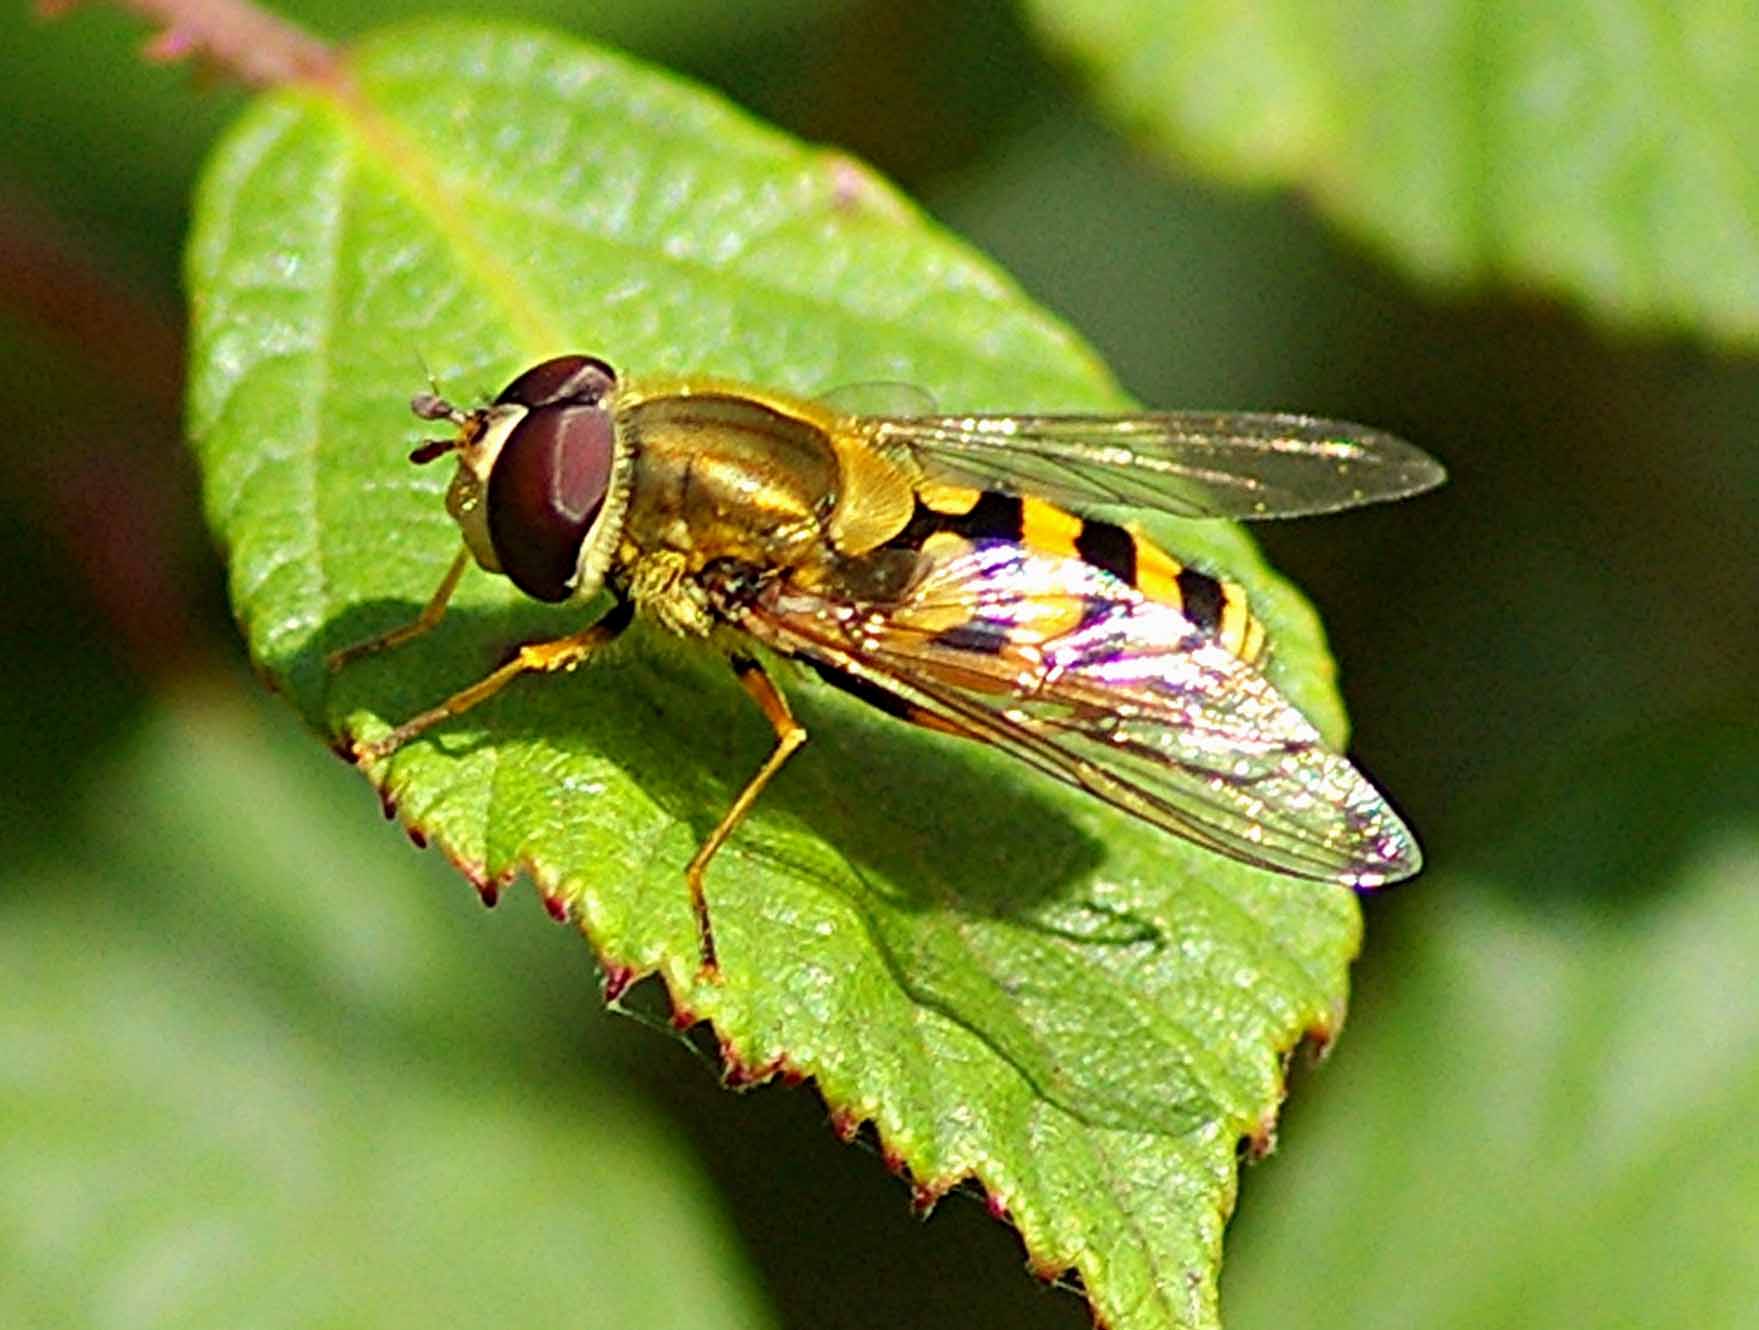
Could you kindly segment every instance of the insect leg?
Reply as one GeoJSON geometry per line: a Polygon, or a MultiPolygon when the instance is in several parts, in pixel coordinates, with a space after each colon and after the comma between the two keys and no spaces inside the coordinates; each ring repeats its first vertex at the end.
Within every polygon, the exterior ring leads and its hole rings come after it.
{"type": "Polygon", "coordinates": [[[573,669],[622,632],[633,619],[633,602],[619,601],[593,626],[577,633],[549,641],[523,645],[513,659],[489,675],[394,729],[391,733],[371,743],[355,744],[354,751],[357,762],[379,761],[419,734],[488,700],[519,676],[532,671],[550,672],[573,669]]]}
{"type": "Polygon", "coordinates": [[[335,673],[353,660],[404,644],[435,627],[443,617],[448,603],[471,559],[468,548],[461,548],[436,589],[415,621],[332,653],[325,659],[328,670],[335,673]]]}
{"type": "Polygon", "coordinates": [[[718,960],[702,878],[709,862],[745,816],[767,783],[808,736],[806,730],[795,720],[785,699],[756,659],[735,653],[729,661],[740,683],[770,721],[778,740],[774,749],[694,855],[685,872],[698,927],[702,973],[706,978],[718,976],[718,960]]]}

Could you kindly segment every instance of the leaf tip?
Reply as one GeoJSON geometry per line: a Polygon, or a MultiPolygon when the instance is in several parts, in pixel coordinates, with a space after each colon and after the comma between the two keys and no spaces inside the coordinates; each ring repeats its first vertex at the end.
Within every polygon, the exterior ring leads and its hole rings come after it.
{"type": "Polygon", "coordinates": [[[1313,1023],[1303,1032],[1302,1043],[1311,1062],[1315,1064],[1323,1062],[1329,1055],[1342,1019],[1336,1018],[1327,1018],[1313,1023]]]}
{"type": "Polygon", "coordinates": [[[511,875],[490,875],[483,866],[466,860],[454,853],[448,852],[447,857],[453,868],[466,878],[477,893],[485,908],[493,908],[498,904],[503,887],[511,880],[511,875]]]}
{"type": "Polygon", "coordinates": [[[756,1070],[743,1060],[730,1039],[723,1035],[717,1041],[718,1054],[721,1068],[720,1079],[725,1088],[740,1089],[750,1084],[756,1070]]]}
{"type": "Polygon", "coordinates": [[[602,990],[604,1003],[608,1006],[614,1006],[618,1004],[634,982],[638,972],[631,966],[612,963],[604,965],[602,990]]]}
{"type": "Polygon", "coordinates": [[[1062,1260],[1031,1255],[1028,1260],[1028,1269],[1032,1276],[1047,1287],[1069,1286],[1084,1292],[1078,1273],[1062,1260]]]}
{"type": "Polygon", "coordinates": [[[832,1109],[829,1119],[829,1125],[834,1135],[845,1145],[852,1144],[859,1134],[864,1121],[863,1117],[851,1109],[845,1108],[832,1109]]]}
{"type": "Polygon", "coordinates": [[[821,165],[829,184],[829,200],[834,211],[849,215],[873,213],[891,220],[902,220],[908,216],[908,210],[894,190],[865,164],[846,154],[834,150],[821,153],[821,165]]]}
{"type": "Polygon", "coordinates": [[[1278,1118],[1278,1108],[1272,1108],[1262,1116],[1252,1129],[1240,1137],[1236,1145],[1236,1155],[1242,1162],[1256,1163],[1273,1153],[1276,1147],[1278,1118]]]}
{"type": "Polygon", "coordinates": [[[913,1182],[911,1189],[910,1203],[912,1212],[918,1219],[926,1219],[931,1215],[941,1197],[947,1193],[947,1184],[934,1182],[913,1182]]]}
{"type": "Polygon", "coordinates": [[[744,1090],[765,1083],[774,1078],[781,1069],[784,1060],[778,1055],[764,1062],[751,1062],[742,1057],[728,1039],[722,1038],[718,1044],[722,1065],[721,1082],[724,1087],[731,1090],[744,1090]]]}

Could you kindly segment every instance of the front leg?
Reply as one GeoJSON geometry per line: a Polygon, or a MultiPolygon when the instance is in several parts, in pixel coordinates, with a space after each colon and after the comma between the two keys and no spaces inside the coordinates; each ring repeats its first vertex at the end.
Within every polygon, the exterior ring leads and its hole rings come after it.
{"type": "Polygon", "coordinates": [[[415,621],[332,653],[326,659],[327,669],[334,674],[353,660],[399,646],[429,631],[442,620],[448,604],[471,560],[469,548],[461,548],[440,583],[415,621]]]}
{"type": "Polygon", "coordinates": [[[627,628],[633,617],[633,602],[619,601],[596,623],[583,631],[557,639],[522,646],[512,660],[475,684],[460,691],[438,705],[410,719],[379,740],[354,744],[356,761],[367,764],[381,760],[421,733],[486,701],[522,674],[535,671],[550,672],[575,668],[627,628]]]}

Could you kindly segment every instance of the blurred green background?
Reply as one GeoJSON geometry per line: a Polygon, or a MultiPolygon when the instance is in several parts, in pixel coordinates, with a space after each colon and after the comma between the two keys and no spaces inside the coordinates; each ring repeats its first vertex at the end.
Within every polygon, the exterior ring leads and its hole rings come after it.
{"type": "MultiPolygon", "coordinates": [[[[769,0],[737,9],[619,1],[505,6],[697,76],[789,131],[864,155],[1087,335],[1141,400],[1162,405],[1297,408],[1393,428],[1447,462],[1450,487],[1418,502],[1259,533],[1328,621],[1361,758],[1422,833],[1433,870],[1417,884],[1372,902],[1350,1029],[1322,1074],[1299,1075],[1276,1157],[1248,1171],[1222,1293],[1230,1325],[1759,1325],[1759,1159],[1744,1125],[1759,1106],[1759,741],[1752,664],[1759,652],[1759,365],[1738,347],[1596,325],[1593,314],[1516,291],[1419,289],[1286,195],[1207,183],[1116,130],[1006,6],[769,0]]],[[[178,266],[193,173],[242,95],[136,59],[142,28],[100,7],[48,24],[0,15],[0,325],[12,399],[0,518],[12,631],[0,722],[0,819],[9,883],[0,907],[0,1320],[9,1325],[469,1324],[1083,1326],[1084,1305],[1022,1277],[1014,1235],[957,1195],[922,1225],[876,1158],[836,1143],[810,1090],[727,1095],[691,1047],[602,1012],[589,954],[522,890],[488,914],[460,878],[377,822],[370,794],[252,680],[227,614],[180,435],[181,323],[178,266]]],[[[355,7],[313,2],[284,8],[329,37],[357,30],[355,7]]]]}

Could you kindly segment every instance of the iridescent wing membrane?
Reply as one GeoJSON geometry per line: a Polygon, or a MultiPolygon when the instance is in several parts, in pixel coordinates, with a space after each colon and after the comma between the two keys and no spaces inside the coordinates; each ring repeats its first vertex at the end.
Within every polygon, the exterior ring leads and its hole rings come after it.
{"type": "Polygon", "coordinates": [[[1132,507],[1184,516],[1244,520],[1315,515],[1416,494],[1440,484],[1446,473],[1430,456],[1395,436],[1354,424],[1289,414],[1237,413],[1146,413],[1120,416],[1082,415],[869,417],[863,422],[880,446],[904,450],[912,456],[928,480],[1043,498],[1079,509],[1100,506],[1132,507]]]}
{"type": "Polygon", "coordinates": [[[856,607],[780,582],[747,613],[746,629],[781,651],[810,661],[824,677],[914,722],[987,742],[1150,823],[1230,857],[1287,874],[1367,888],[1414,874],[1421,864],[1416,842],[1376,790],[1260,673],[1171,606],[1148,599],[1112,575],[1076,559],[1046,557],[1014,542],[956,542],[925,548],[916,578],[894,604],[856,607]]]}

